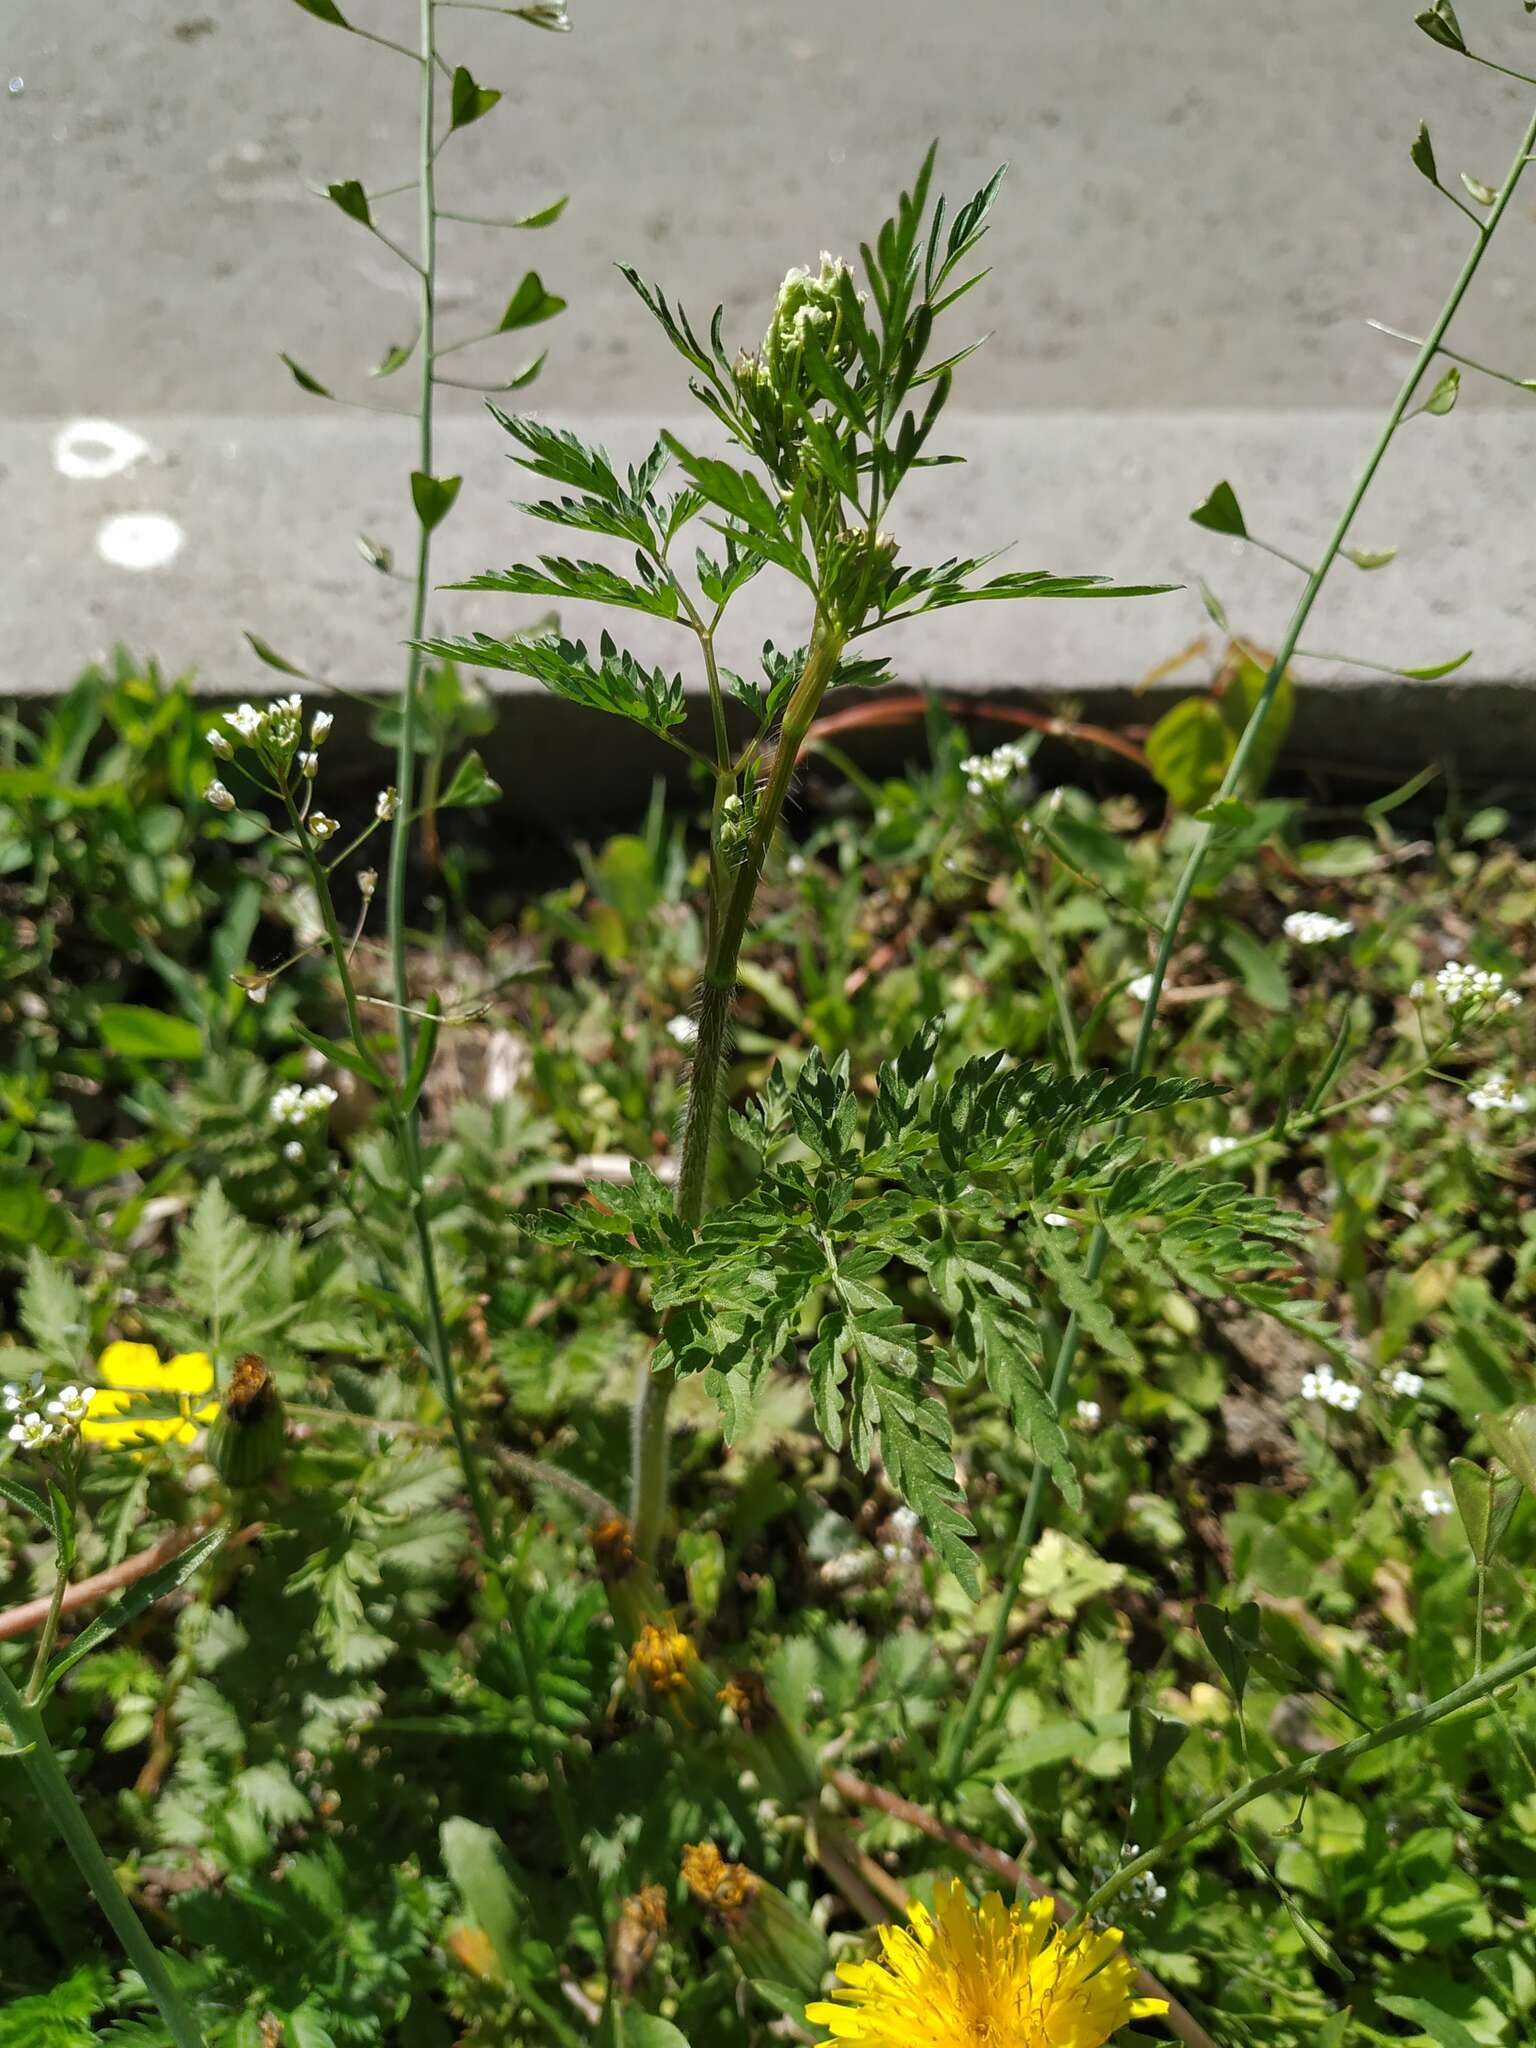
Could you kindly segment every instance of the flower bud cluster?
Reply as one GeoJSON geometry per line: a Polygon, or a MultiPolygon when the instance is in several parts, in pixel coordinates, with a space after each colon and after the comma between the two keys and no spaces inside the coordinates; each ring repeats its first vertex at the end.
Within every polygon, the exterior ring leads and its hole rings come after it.
{"type": "Polygon", "coordinates": [[[269,1111],[273,1121],[281,1125],[299,1126],[326,1113],[337,1101],[337,1091],[327,1084],[322,1083],[306,1088],[289,1083],[276,1090],[270,1100],[269,1111]]]}
{"type": "Polygon", "coordinates": [[[1352,936],[1354,926],[1350,920],[1334,917],[1322,912],[1305,910],[1290,914],[1284,919],[1282,927],[1286,937],[1296,944],[1307,947],[1314,947],[1352,936]]]}
{"type": "Polygon", "coordinates": [[[1487,1006],[1497,1013],[1505,1013],[1520,1007],[1521,993],[1506,986],[1505,977],[1499,970],[1475,968],[1460,960],[1452,960],[1439,970],[1430,983],[1420,978],[1413,983],[1410,993],[1413,1002],[1423,1002],[1432,994],[1452,1009],[1487,1006]]]}
{"type": "Polygon", "coordinates": [[[1018,742],[1007,742],[986,754],[973,755],[960,762],[961,773],[965,776],[968,793],[974,797],[1004,789],[1027,771],[1031,750],[1018,742]]]}
{"type": "Polygon", "coordinates": [[[1362,1397],[1360,1386],[1335,1375],[1330,1365],[1325,1363],[1320,1368],[1305,1375],[1300,1388],[1302,1399],[1321,1403],[1342,1413],[1352,1413],[1359,1409],[1362,1397]]]}

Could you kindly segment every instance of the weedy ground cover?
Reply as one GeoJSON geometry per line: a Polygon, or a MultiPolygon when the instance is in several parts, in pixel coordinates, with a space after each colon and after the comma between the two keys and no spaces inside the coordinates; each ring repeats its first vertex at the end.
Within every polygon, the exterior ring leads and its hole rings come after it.
{"type": "MultiPolygon", "coordinates": [[[[1216,689],[1158,722],[1144,759],[1167,801],[1037,777],[1039,731],[982,752],[935,706],[909,772],[877,784],[846,758],[826,694],[884,679],[864,641],[897,619],[984,602],[1156,599],[1165,586],[903,555],[898,494],[941,444],[997,176],[951,210],[929,155],[855,267],[831,256],[784,278],[760,343],[737,351],[629,272],[709,422],[626,469],[551,422],[497,409],[545,521],[609,550],[487,570],[473,588],[640,614],[675,627],[707,690],[706,730],[689,725],[682,674],[554,629],[426,637],[431,537],[460,495],[431,465],[441,360],[554,316],[562,302],[528,271],[492,332],[442,339],[434,284],[440,226],[548,227],[560,203],[505,223],[439,207],[438,156],[500,98],[438,50],[436,0],[421,0],[421,112],[417,177],[394,189],[336,180],[324,196],[418,273],[418,374],[412,639],[399,703],[378,715],[396,778],[349,821],[326,810],[332,712],[297,692],[216,713],[124,654],[9,743],[0,789],[6,1024],[0,1250],[15,1309],[0,1484],[10,1584],[0,1623],[7,1926],[0,2041],[324,2048],[350,2043],[848,2041],[870,2048],[1101,2048],[1106,2041],[1517,2043],[1531,2031],[1532,1541],[1536,1408],[1528,1399],[1530,821],[1434,801],[1432,771],[1340,818],[1267,787],[1313,602],[1335,566],[1388,567],[1349,535],[1399,430],[1452,411],[1463,365],[1445,341],[1536,147],[1533,121],[1498,189],[1464,178],[1474,239],[1270,656],[1234,638],[1216,689]],[[687,758],[700,802],[581,854],[579,877],[547,894],[498,899],[483,870],[497,788],[466,741],[491,724],[463,664],[513,671],[687,758]],[[762,575],[785,578],[804,615],[803,644],[733,668],[731,600],[762,575]],[[405,189],[420,205],[414,255],[374,214],[405,189]],[[808,755],[832,774],[790,807],[808,755]]],[[[1225,481],[1193,514],[1214,533],[1265,546],[1225,481]]],[[[1442,0],[1418,24],[1445,50],[1480,63],[1442,0]]],[[[1412,161],[1449,197],[1423,131],[1412,161]]],[[[325,0],[318,21],[378,43],[325,0]]]]}

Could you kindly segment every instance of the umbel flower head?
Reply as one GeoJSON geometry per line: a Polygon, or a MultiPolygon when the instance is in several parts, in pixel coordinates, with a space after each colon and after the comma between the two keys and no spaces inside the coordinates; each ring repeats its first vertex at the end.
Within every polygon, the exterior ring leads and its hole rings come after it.
{"type": "Polygon", "coordinates": [[[808,2005],[807,2020],[828,2030],[832,2041],[858,2043],[861,2048],[1102,2048],[1125,2022],[1166,2012],[1165,2001],[1136,1997],[1134,1967],[1121,1951],[1119,1930],[1066,1935],[1057,1928],[1050,1898],[1010,1907],[995,1893],[974,1906],[958,1881],[940,1882],[932,1913],[914,1903],[910,1929],[881,1928],[882,1960],[839,1964],[836,2001],[808,2005]]]}

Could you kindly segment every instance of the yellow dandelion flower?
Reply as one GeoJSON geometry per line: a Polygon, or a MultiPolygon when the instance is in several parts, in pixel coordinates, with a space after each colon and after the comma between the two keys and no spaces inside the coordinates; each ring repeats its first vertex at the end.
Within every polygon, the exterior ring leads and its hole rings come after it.
{"type": "Polygon", "coordinates": [[[944,1881],[937,1887],[933,1913],[914,1903],[910,1929],[881,1927],[882,1960],[839,1964],[836,2001],[808,2005],[806,2018],[827,2030],[833,2042],[859,2044],[859,2048],[1101,2048],[1124,2023],[1167,2011],[1164,2001],[1134,1997],[1135,1971],[1120,1949],[1120,1930],[1064,1935],[1057,1927],[1050,1898],[1011,1907],[993,1893],[974,1906],[958,1881],[944,1881]]]}
{"type": "Polygon", "coordinates": [[[119,1340],[109,1345],[97,1361],[96,1375],[104,1384],[94,1392],[80,1433],[84,1439],[118,1447],[149,1442],[192,1442],[198,1425],[212,1421],[219,1411],[216,1400],[194,1408],[192,1397],[209,1393],[215,1381],[212,1361],[202,1352],[175,1355],[162,1363],[153,1346],[119,1340]],[[179,1395],[178,1416],[134,1417],[137,1395],[179,1395]]]}

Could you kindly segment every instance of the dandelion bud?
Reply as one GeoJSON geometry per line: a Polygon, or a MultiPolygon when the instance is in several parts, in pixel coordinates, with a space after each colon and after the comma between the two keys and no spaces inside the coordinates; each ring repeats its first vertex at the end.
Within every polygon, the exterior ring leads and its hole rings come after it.
{"type": "Polygon", "coordinates": [[[376,819],[380,822],[389,822],[395,817],[398,806],[398,797],[396,788],[392,785],[377,794],[375,809],[376,819]]]}
{"type": "Polygon", "coordinates": [[[370,903],[375,893],[379,877],[376,869],[369,868],[360,872],[357,879],[360,896],[365,904],[370,903]]]}
{"type": "Polygon", "coordinates": [[[661,1623],[647,1622],[642,1628],[629,1655],[628,1668],[630,1681],[637,1691],[655,1700],[670,1701],[690,1688],[698,1661],[698,1651],[690,1636],[678,1630],[669,1615],[661,1623]]]}
{"type": "Polygon", "coordinates": [[[233,757],[234,747],[227,735],[219,728],[210,728],[205,735],[208,746],[217,758],[228,760],[233,757]]]}
{"type": "Polygon", "coordinates": [[[749,1979],[784,1985],[805,1994],[818,1991],[828,1961],[824,1938],[803,1911],[787,1895],[742,1864],[726,1862],[713,1842],[685,1846],[681,1861],[682,1877],[749,1979]]]}
{"type": "Polygon", "coordinates": [[[324,743],[334,724],[334,715],[327,711],[321,710],[314,714],[311,725],[311,746],[317,748],[324,743]]]}
{"type": "Polygon", "coordinates": [[[207,1455],[215,1470],[231,1486],[248,1486],[266,1477],[281,1456],[284,1439],[284,1421],[281,1397],[264,1362],[253,1353],[239,1357],[218,1415],[208,1432],[207,1455]]]}
{"type": "Polygon", "coordinates": [[[323,813],[314,813],[308,820],[309,831],[316,840],[323,843],[333,837],[339,828],[336,820],[323,813]]]}
{"type": "Polygon", "coordinates": [[[612,1946],[612,1964],[614,1977],[625,1994],[630,1994],[649,1966],[667,1924],[666,1895],[661,1885],[650,1885],[623,1899],[615,1925],[612,1946]]]}
{"type": "Polygon", "coordinates": [[[205,791],[206,799],[213,808],[224,813],[232,812],[236,807],[236,798],[220,780],[213,780],[205,791]]]}

